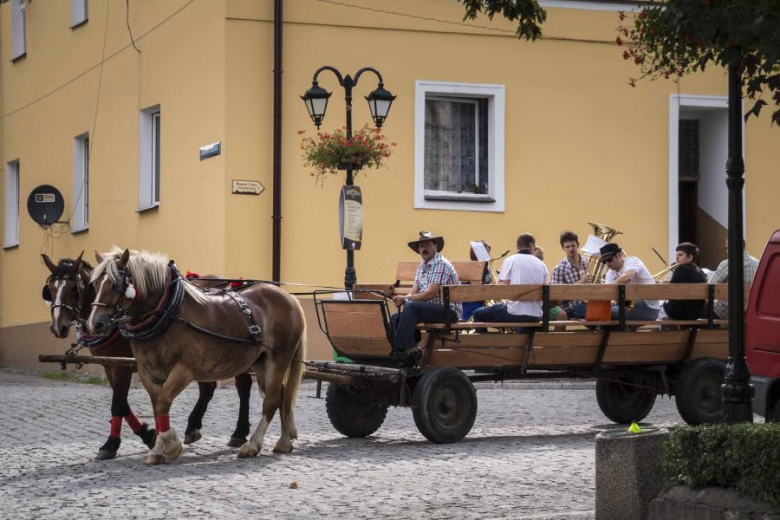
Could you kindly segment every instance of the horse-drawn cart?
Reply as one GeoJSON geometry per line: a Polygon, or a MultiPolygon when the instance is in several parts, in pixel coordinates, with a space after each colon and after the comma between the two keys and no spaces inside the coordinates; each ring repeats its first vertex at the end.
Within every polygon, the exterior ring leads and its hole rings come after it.
{"type": "Polygon", "coordinates": [[[352,359],[357,371],[393,370],[394,377],[380,380],[371,377],[329,384],[326,399],[328,414],[333,426],[346,436],[357,437],[373,434],[381,425],[390,405],[411,407],[416,425],[424,436],[435,443],[457,442],[468,434],[477,414],[477,398],[473,382],[552,378],[596,378],[596,399],[605,416],[619,424],[643,420],[650,412],[658,394],[674,395],[680,415],[688,424],[717,423],[720,415],[720,391],[728,350],[728,332],[720,327],[724,322],[714,318],[713,300],[727,298],[725,285],[689,284],[625,285],[480,285],[481,276],[468,276],[471,271],[479,272],[480,262],[462,262],[456,268],[470,284],[442,287],[442,299],[446,307],[451,302],[514,300],[542,301],[544,319],[538,323],[435,323],[418,325],[423,356],[415,367],[403,368],[391,345],[388,298],[408,291],[403,282],[410,279],[411,266],[401,264],[395,284],[357,286],[349,300],[315,298],[319,324],[338,355],[352,359]],[[708,318],[696,320],[627,321],[624,313],[631,300],[707,300],[708,318]],[[560,300],[616,301],[621,309],[619,319],[594,322],[547,320],[548,310],[560,300]],[[493,332],[476,332],[484,327],[493,332]]]}

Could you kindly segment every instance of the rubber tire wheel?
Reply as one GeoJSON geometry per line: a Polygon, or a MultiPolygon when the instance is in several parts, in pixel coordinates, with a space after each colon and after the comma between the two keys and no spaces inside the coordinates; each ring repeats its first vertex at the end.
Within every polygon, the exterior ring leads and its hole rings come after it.
{"type": "Polygon", "coordinates": [[[439,444],[453,443],[462,440],[469,432],[473,426],[477,413],[477,401],[476,392],[470,379],[460,370],[449,367],[442,367],[424,374],[416,386],[413,397],[413,418],[418,429],[429,441],[439,444]]]}
{"type": "Polygon", "coordinates": [[[768,410],[768,414],[766,418],[766,422],[773,423],[780,423],[780,397],[775,399],[774,403],[770,405],[768,410]]]}
{"type": "Polygon", "coordinates": [[[326,409],[329,420],[336,430],[347,437],[354,438],[366,437],[377,431],[383,423],[387,415],[388,405],[384,404],[365,401],[355,396],[346,386],[330,382],[326,394],[326,409]]]}
{"type": "Polygon", "coordinates": [[[596,394],[598,405],[606,417],[618,424],[629,424],[633,421],[639,422],[646,418],[654,406],[656,398],[656,393],[649,389],[638,386],[643,384],[645,378],[638,375],[632,375],[612,379],[598,378],[596,386],[596,394]],[[631,384],[622,385],[621,381],[631,384]]]}
{"type": "Polygon", "coordinates": [[[724,377],[726,364],[722,361],[712,358],[701,358],[689,362],[684,365],[675,386],[675,399],[678,411],[683,420],[688,424],[694,426],[702,424],[715,424],[721,422],[722,405],[721,400],[721,387],[724,377]]]}

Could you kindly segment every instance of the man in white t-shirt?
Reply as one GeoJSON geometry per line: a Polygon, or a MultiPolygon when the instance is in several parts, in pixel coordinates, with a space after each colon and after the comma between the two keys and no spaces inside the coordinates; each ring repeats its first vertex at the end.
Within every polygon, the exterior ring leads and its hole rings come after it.
{"type": "MultiPolygon", "coordinates": [[[[536,249],[535,238],[529,233],[523,233],[518,238],[517,243],[518,253],[506,259],[503,263],[499,277],[500,283],[516,285],[525,284],[546,284],[548,273],[546,265],[534,255],[536,249]]],[[[475,322],[538,322],[542,317],[542,301],[510,301],[509,302],[481,308],[475,311],[473,316],[475,322]]],[[[477,329],[478,332],[486,332],[486,329],[477,329]]]]}
{"type": "MultiPolygon", "coordinates": [[[[608,243],[600,249],[601,262],[609,268],[606,276],[605,283],[620,284],[654,284],[655,280],[641,260],[636,257],[626,255],[616,243],[608,243]]],[[[656,300],[635,300],[633,308],[626,310],[626,320],[656,320],[660,309],[660,302],[656,300]]],[[[612,320],[618,319],[619,311],[618,305],[613,305],[611,311],[612,320]]]]}

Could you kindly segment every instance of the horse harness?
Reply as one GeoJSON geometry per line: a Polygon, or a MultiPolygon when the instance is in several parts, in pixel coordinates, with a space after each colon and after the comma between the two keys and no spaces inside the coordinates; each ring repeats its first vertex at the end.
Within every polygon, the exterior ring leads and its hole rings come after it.
{"type": "MultiPolygon", "coordinates": [[[[156,309],[144,315],[139,323],[131,324],[126,320],[116,319],[111,321],[119,321],[118,329],[122,336],[132,341],[143,341],[155,338],[163,334],[174,321],[181,322],[196,331],[224,341],[262,345],[262,331],[255,321],[252,310],[247,302],[236,290],[215,288],[202,290],[211,294],[222,294],[227,296],[237,304],[247,324],[247,328],[250,338],[242,338],[224,335],[204,328],[179,316],[179,312],[185,293],[183,283],[190,283],[182,275],[172,260],[169,264],[169,281],[156,309]]],[[[121,270],[113,290],[124,295],[133,282],[127,270],[121,270]]],[[[96,302],[93,306],[110,306],[107,304],[96,302]]],[[[254,284],[249,282],[239,287],[242,288],[254,284]]],[[[122,311],[117,307],[118,315],[122,311]]]]}

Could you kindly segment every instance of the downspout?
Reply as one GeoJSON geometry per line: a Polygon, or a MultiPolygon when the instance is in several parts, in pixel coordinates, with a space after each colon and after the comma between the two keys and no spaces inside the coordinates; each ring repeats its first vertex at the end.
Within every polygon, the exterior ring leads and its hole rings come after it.
{"type": "Polygon", "coordinates": [[[274,91],[273,124],[273,212],[272,217],[273,223],[272,266],[272,280],[281,281],[280,265],[281,261],[281,221],[282,217],[281,204],[281,158],[282,136],[282,23],[282,8],[283,0],[274,0],[274,91]]]}

